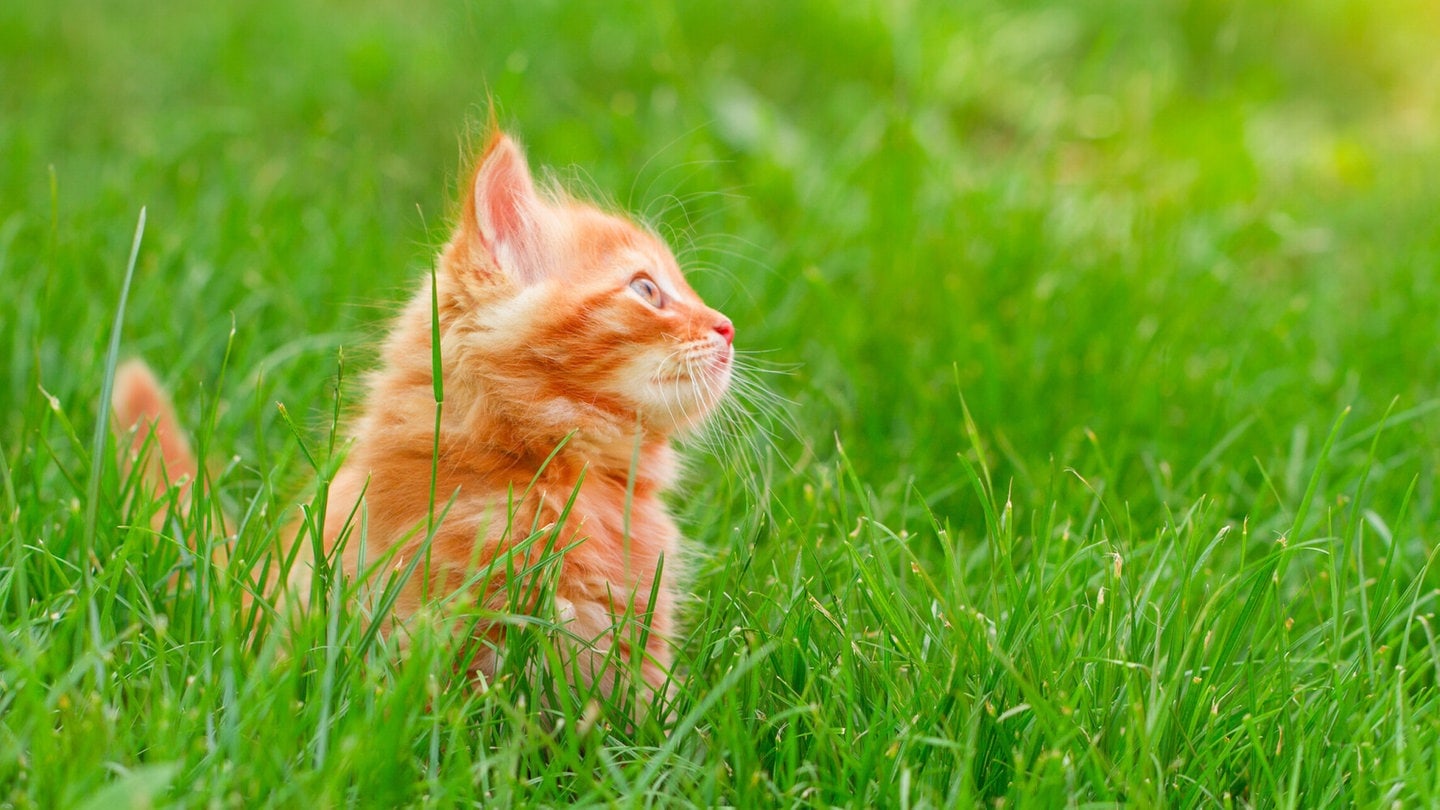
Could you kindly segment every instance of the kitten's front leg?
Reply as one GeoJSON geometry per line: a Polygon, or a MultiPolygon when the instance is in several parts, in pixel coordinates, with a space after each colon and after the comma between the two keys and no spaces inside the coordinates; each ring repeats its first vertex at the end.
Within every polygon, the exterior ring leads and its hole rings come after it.
{"type": "Polygon", "coordinates": [[[566,678],[595,686],[601,695],[618,703],[633,687],[634,691],[634,715],[637,720],[649,715],[660,704],[668,704],[672,689],[672,645],[668,636],[672,609],[668,599],[661,598],[652,606],[644,598],[628,602],[570,594],[555,597],[566,653],[566,678]]]}

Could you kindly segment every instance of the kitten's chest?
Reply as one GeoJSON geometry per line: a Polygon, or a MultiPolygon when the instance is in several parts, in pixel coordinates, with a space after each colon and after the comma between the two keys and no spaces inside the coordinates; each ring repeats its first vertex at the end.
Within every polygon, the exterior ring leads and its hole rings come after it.
{"type": "MultiPolygon", "coordinates": [[[[675,570],[679,533],[660,496],[658,483],[637,482],[633,487],[622,474],[607,475],[581,465],[553,464],[550,474],[500,469],[500,464],[446,464],[438,465],[436,509],[446,516],[434,544],[440,557],[461,564],[484,563],[506,549],[522,544],[535,553],[550,544],[547,536],[553,532],[555,550],[564,550],[565,568],[610,582],[645,580],[658,569],[675,570]],[[527,542],[539,531],[538,543],[527,542]]],[[[348,465],[331,488],[332,509],[327,534],[332,543],[340,534],[340,519],[354,511],[355,500],[364,493],[369,543],[384,546],[397,542],[420,543],[430,504],[430,465],[418,454],[400,460],[393,458],[348,465]]]]}
{"type": "Polygon", "coordinates": [[[585,483],[566,491],[543,493],[541,511],[545,524],[560,527],[559,535],[572,549],[567,555],[596,556],[640,567],[654,566],[661,556],[673,554],[678,532],[663,503],[656,494],[630,492],[623,486],[585,483]]]}

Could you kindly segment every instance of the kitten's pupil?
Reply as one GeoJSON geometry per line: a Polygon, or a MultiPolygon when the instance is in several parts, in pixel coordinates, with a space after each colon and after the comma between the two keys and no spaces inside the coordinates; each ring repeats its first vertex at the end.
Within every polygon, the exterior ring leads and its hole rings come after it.
{"type": "Polygon", "coordinates": [[[640,275],[631,281],[630,288],[649,304],[657,308],[663,307],[664,303],[663,296],[657,284],[646,276],[640,275]]]}

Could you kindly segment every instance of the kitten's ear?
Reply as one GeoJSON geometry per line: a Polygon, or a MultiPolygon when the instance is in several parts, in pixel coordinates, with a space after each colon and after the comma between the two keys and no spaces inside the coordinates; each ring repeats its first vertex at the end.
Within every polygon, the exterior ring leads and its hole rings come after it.
{"type": "Polygon", "coordinates": [[[548,211],[547,206],[537,193],[524,153],[508,135],[497,133],[491,141],[475,177],[473,192],[474,223],[483,245],[499,268],[523,285],[536,283],[546,276],[544,241],[548,211]]]}

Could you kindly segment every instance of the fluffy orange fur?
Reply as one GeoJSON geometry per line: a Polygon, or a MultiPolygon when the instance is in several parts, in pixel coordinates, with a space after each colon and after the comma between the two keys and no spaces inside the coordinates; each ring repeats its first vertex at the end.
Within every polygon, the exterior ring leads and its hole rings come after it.
{"type": "MultiPolygon", "coordinates": [[[[391,626],[401,627],[429,603],[469,586],[477,603],[494,611],[534,608],[506,602],[507,577],[541,557],[547,542],[524,543],[534,527],[554,527],[554,549],[566,549],[552,587],[567,670],[611,693],[623,677],[622,663],[639,659],[644,686],[657,689],[668,679],[681,564],[679,535],[661,497],[678,473],[671,437],[697,425],[717,406],[729,383],[734,359],[731,321],[699,299],[662,240],[637,224],[555,191],[538,189],[517,142],[499,131],[489,141],[465,197],[460,221],[438,260],[435,282],[444,402],[437,440],[432,347],[432,291],[427,281],[394,322],[352,433],[352,445],[329,490],[323,539],[328,552],[349,532],[338,559],[346,574],[360,576],[361,533],[367,562],[386,556],[390,570],[421,554],[431,514],[432,463],[437,513],[449,506],[428,550],[428,576],[417,570],[395,602],[391,626]]],[[[136,446],[154,429],[169,482],[196,469],[165,397],[143,365],[123,369],[114,404],[121,426],[137,425],[136,446]]],[[[288,590],[300,600],[309,592],[306,538],[288,590]]],[[[484,646],[473,666],[488,675],[497,667],[492,646],[484,646]]],[[[501,632],[491,623],[481,630],[493,640],[501,632]]]]}

